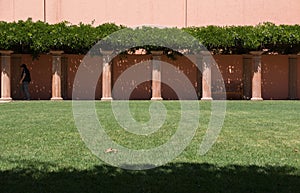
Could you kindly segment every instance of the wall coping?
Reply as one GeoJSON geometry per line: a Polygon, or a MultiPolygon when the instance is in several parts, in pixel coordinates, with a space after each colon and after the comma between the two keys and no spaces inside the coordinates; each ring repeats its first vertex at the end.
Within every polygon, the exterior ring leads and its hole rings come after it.
{"type": "Polygon", "coordinates": [[[15,51],[9,50],[0,50],[0,54],[5,55],[10,55],[15,51]]]}

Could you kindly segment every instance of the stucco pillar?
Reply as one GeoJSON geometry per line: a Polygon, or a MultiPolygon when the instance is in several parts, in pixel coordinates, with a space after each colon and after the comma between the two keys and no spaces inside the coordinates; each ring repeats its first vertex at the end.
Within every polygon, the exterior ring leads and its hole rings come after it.
{"type": "Polygon", "coordinates": [[[201,100],[212,100],[211,83],[212,83],[211,76],[211,69],[212,61],[213,63],[212,57],[209,51],[201,51],[202,59],[202,96],[201,100]]]}
{"type": "Polygon", "coordinates": [[[263,51],[253,51],[249,53],[252,55],[252,56],[253,73],[252,74],[252,95],[251,100],[263,100],[262,96],[261,92],[262,94],[261,84],[262,86],[262,71],[261,56],[263,53],[263,51]]]}
{"type": "Polygon", "coordinates": [[[289,99],[296,99],[298,98],[297,93],[297,57],[299,56],[295,55],[290,55],[289,58],[289,99]]]}
{"type": "Polygon", "coordinates": [[[163,53],[163,51],[151,51],[153,57],[152,62],[152,96],[151,100],[162,100],[161,93],[161,56],[163,53]]]}
{"type": "Polygon", "coordinates": [[[11,54],[14,52],[12,51],[1,50],[0,52],[1,56],[1,95],[0,102],[8,102],[12,100],[11,95],[11,54]]]}
{"type": "Polygon", "coordinates": [[[51,100],[62,100],[61,93],[61,56],[63,53],[63,51],[50,51],[50,54],[52,54],[52,96],[51,100]]]}
{"type": "Polygon", "coordinates": [[[61,13],[62,9],[61,4],[62,0],[44,0],[44,22],[51,23],[56,23],[61,22],[61,13]]]}
{"type": "Polygon", "coordinates": [[[111,69],[112,71],[111,63],[110,63],[112,51],[102,51],[101,49],[101,52],[103,56],[103,60],[102,83],[102,96],[101,100],[106,101],[111,101],[112,99],[112,91],[111,86],[112,82],[111,78],[112,80],[111,69]]]}

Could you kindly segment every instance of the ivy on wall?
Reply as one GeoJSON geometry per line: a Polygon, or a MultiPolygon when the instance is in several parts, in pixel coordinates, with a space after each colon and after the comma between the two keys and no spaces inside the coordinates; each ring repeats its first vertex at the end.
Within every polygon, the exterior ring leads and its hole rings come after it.
{"type": "Polygon", "coordinates": [[[276,25],[272,23],[265,23],[254,26],[214,26],[178,28],[164,28],[142,27],[133,29],[111,23],[106,23],[95,27],[89,24],[72,25],[67,22],[63,22],[56,24],[50,24],[39,21],[34,22],[30,19],[25,21],[11,22],[0,21],[0,50],[12,50],[16,53],[24,53],[37,54],[46,53],[52,50],[63,50],[67,53],[84,54],[100,40],[105,40],[106,44],[112,48],[116,48],[141,47],[149,51],[154,50],[166,49],[166,46],[175,49],[183,49],[194,50],[197,43],[201,43],[209,50],[217,54],[243,54],[253,50],[266,50],[271,53],[288,54],[300,53],[300,25],[276,25]],[[113,34],[118,31],[118,38],[113,38],[109,35],[113,34]]]}

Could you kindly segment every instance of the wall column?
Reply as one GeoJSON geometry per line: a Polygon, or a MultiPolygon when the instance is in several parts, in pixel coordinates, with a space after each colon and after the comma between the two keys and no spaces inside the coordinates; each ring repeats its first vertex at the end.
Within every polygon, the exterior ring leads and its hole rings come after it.
{"type": "Polygon", "coordinates": [[[163,51],[151,51],[153,57],[152,62],[152,96],[151,100],[162,100],[161,93],[161,56],[163,53],[163,51]]]}
{"type": "Polygon", "coordinates": [[[0,52],[1,56],[1,95],[0,102],[8,102],[12,100],[11,95],[11,54],[14,52],[12,51],[1,50],[0,52]]]}
{"type": "Polygon", "coordinates": [[[61,93],[61,56],[63,53],[63,51],[50,51],[50,54],[52,54],[52,96],[51,100],[62,100],[61,93]]]}
{"type": "Polygon", "coordinates": [[[44,0],[44,22],[51,23],[57,23],[61,22],[61,0],[44,0]]]}
{"type": "Polygon", "coordinates": [[[297,57],[299,56],[295,55],[290,55],[289,58],[289,99],[296,99],[298,98],[297,93],[297,57]]]}
{"type": "Polygon", "coordinates": [[[263,100],[261,93],[262,89],[261,90],[262,80],[262,71],[261,73],[262,68],[261,59],[261,55],[265,52],[261,51],[251,51],[250,53],[252,56],[253,73],[252,76],[252,95],[251,100],[255,100],[255,101],[259,100],[263,100]]]}
{"type": "Polygon", "coordinates": [[[202,96],[201,100],[212,100],[211,83],[211,69],[212,61],[213,63],[212,57],[209,51],[201,51],[202,59],[202,96]]]}
{"type": "Polygon", "coordinates": [[[112,96],[112,90],[111,86],[112,82],[112,77],[111,72],[112,68],[111,65],[112,65],[110,61],[111,59],[111,55],[113,51],[105,51],[101,50],[101,54],[103,55],[103,64],[102,69],[103,67],[102,76],[102,96],[101,100],[104,101],[110,101],[113,99],[112,96]]]}

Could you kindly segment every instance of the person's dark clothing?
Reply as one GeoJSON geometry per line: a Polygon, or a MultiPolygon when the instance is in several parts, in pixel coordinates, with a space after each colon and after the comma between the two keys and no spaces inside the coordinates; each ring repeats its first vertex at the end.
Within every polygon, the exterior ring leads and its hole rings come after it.
{"type": "Polygon", "coordinates": [[[26,100],[30,100],[30,96],[29,89],[28,87],[31,80],[30,72],[29,71],[25,65],[20,66],[23,67],[22,73],[21,76],[21,80],[25,74],[24,80],[23,78],[22,83],[22,90],[24,94],[24,99],[26,100]]]}
{"type": "Polygon", "coordinates": [[[23,82],[27,82],[30,83],[31,79],[29,70],[27,68],[23,68],[23,70],[21,76],[22,77],[23,77],[25,73],[25,79],[24,77],[23,82]]]}
{"type": "Polygon", "coordinates": [[[22,85],[22,90],[25,95],[24,99],[26,100],[30,100],[30,95],[28,86],[29,84],[29,82],[23,82],[22,85]]]}

